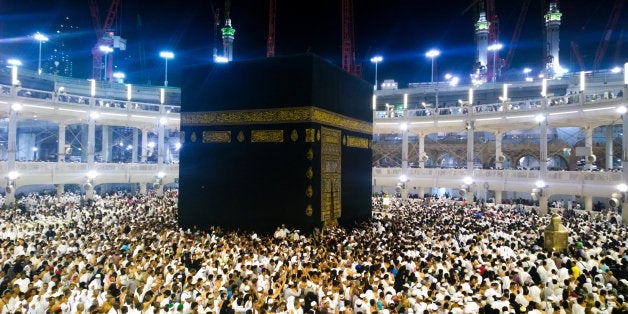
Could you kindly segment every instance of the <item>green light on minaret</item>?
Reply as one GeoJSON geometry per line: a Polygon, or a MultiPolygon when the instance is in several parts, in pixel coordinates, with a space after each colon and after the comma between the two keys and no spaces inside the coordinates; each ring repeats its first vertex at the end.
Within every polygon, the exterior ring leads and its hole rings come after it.
{"type": "Polygon", "coordinates": [[[230,27],[225,27],[221,29],[221,31],[223,36],[234,36],[235,32],[235,29],[230,27]]]}
{"type": "Polygon", "coordinates": [[[546,22],[555,21],[560,21],[562,16],[562,13],[558,12],[554,12],[552,13],[546,14],[545,19],[546,17],[546,22]]]}
{"type": "Polygon", "coordinates": [[[479,22],[477,23],[476,24],[476,30],[488,30],[489,28],[489,23],[487,22],[479,22]]]}

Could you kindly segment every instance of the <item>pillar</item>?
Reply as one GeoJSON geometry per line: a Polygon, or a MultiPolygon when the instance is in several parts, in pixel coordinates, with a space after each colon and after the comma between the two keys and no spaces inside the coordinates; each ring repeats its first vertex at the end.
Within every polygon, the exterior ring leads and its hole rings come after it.
{"type": "Polygon", "coordinates": [[[94,187],[92,186],[91,188],[87,188],[85,189],[85,193],[86,199],[91,200],[93,200],[94,192],[94,187]]]}
{"type": "Polygon", "coordinates": [[[157,147],[158,155],[158,159],[157,163],[159,164],[163,164],[165,159],[165,157],[164,159],[166,147],[165,146],[165,128],[164,124],[160,122],[158,128],[158,140],[157,147]]]}
{"type": "Polygon", "coordinates": [[[498,190],[496,190],[494,191],[495,197],[495,204],[502,204],[502,191],[498,190]]]}
{"type": "Polygon", "coordinates": [[[104,162],[111,162],[111,146],[109,138],[110,132],[110,127],[106,125],[102,125],[102,146],[101,150],[102,160],[104,162]]]}
{"type": "Polygon", "coordinates": [[[148,151],[149,150],[148,145],[148,129],[143,129],[141,130],[142,134],[142,139],[141,150],[142,148],[141,161],[142,163],[146,163],[147,159],[148,151]]]}
{"type": "Polygon", "coordinates": [[[425,194],[425,187],[419,187],[417,188],[418,192],[417,192],[418,194],[420,199],[423,199],[425,194]]]}
{"type": "Polygon", "coordinates": [[[543,216],[549,214],[548,201],[549,196],[547,194],[546,196],[545,190],[542,195],[538,198],[539,206],[539,216],[543,216]]]}
{"type": "Polygon", "coordinates": [[[500,156],[503,156],[502,149],[502,131],[496,131],[495,134],[495,168],[499,170],[503,169],[503,162],[499,160],[500,156]]]}
{"type": "Polygon", "coordinates": [[[66,125],[62,123],[59,123],[58,128],[58,146],[57,161],[60,162],[64,162],[66,159],[66,140],[65,136],[66,130],[66,125]]]}
{"type": "Polygon", "coordinates": [[[426,157],[425,161],[423,156],[427,156],[425,152],[425,135],[421,133],[418,134],[419,148],[419,168],[423,168],[425,167],[425,163],[427,160],[427,158],[426,157]]]}
{"type": "Polygon", "coordinates": [[[138,134],[139,130],[136,128],[134,128],[132,132],[132,144],[133,148],[132,153],[132,162],[134,163],[138,162],[138,147],[141,151],[141,149],[139,146],[139,138],[138,134]]]}
{"type": "MultiPolygon", "coordinates": [[[[402,174],[407,176],[408,160],[408,133],[407,127],[402,129],[402,164],[402,168],[401,172],[402,174]]],[[[401,193],[402,195],[402,199],[407,199],[408,194],[407,191],[408,187],[407,186],[407,182],[404,182],[403,187],[401,193]]]]}
{"type": "MultiPolygon", "coordinates": [[[[591,148],[592,153],[593,145],[593,129],[594,129],[591,125],[587,125],[584,129],[585,133],[585,147],[591,148]]],[[[592,165],[591,159],[590,161],[589,158],[585,158],[585,169],[590,170],[592,165]]]]}
{"type": "Polygon", "coordinates": [[[56,190],[56,194],[59,198],[60,197],[64,194],[64,184],[55,184],[56,190]]]}
{"type": "Polygon", "coordinates": [[[140,187],[140,194],[142,195],[146,195],[147,193],[146,194],[147,188],[147,183],[142,182],[141,181],[139,185],[140,187]]]}
{"type": "Polygon", "coordinates": [[[547,172],[547,163],[548,157],[547,146],[548,142],[547,135],[547,121],[541,121],[539,127],[540,125],[540,140],[539,138],[540,149],[539,168],[540,170],[541,180],[544,180],[547,172]]]}
{"type": "MultiPolygon", "coordinates": [[[[8,171],[15,171],[15,164],[17,149],[17,131],[18,113],[19,109],[11,107],[9,115],[8,138],[7,164],[8,166],[8,171]]],[[[5,204],[10,205],[15,205],[15,191],[17,187],[14,180],[13,184],[13,188],[8,191],[5,189],[6,193],[5,198],[5,204]]],[[[9,185],[9,180],[10,179],[6,178],[5,187],[9,185]]],[[[15,86],[13,89],[14,90],[18,89],[15,86]]]]}
{"type": "Polygon", "coordinates": [[[613,169],[613,135],[613,125],[607,125],[605,128],[606,133],[605,140],[606,144],[605,151],[606,169],[608,170],[613,169]]]}
{"type": "Polygon", "coordinates": [[[584,210],[588,211],[592,211],[593,207],[593,196],[587,195],[583,197],[584,199],[584,210]]]}
{"type": "Polygon", "coordinates": [[[474,121],[469,120],[466,125],[467,133],[467,170],[472,173],[474,166],[474,121]]]}
{"type": "MultiPolygon", "coordinates": [[[[548,158],[547,147],[548,142],[547,135],[547,128],[548,128],[546,116],[547,102],[547,98],[544,97],[542,100],[542,109],[543,119],[539,123],[540,132],[539,141],[540,148],[539,169],[540,169],[539,176],[539,180],[545,181],[547,173],[547,162],[548,158]]],[[[544,215],[548,213],[548,205],[547,203],[549,195],[547,191],[547,187],[544,187],[541,194],[539,198],[539,214],[544,215]]]]}
{"type": "Polygon", "coordinates": [[[471,205],[475,204],[474,201],[474,192],[471,187],[469,187],[466,192],[465,195],[466,202],[471,205]]]}
{"type": "MultiPolygon", "coordinates": [[[[88,128],[87,151],[87,157],[88,171],[94,170],[94,165],[95,159],[94,161],[95,149],[95,117],[90,117],[88,123],[88,128]]],[[[85,189],[85,195],[88,200],[93,200],[94,193],[94,189],[95,185],[91,179],[91,187],[85,189]]],[[[87,173],[85,178],[87,184],[87,173]]]]}
{"type": "Polygon", "coordinates": [[[87,163],[90,165],[89,168],[93,168],[95,149],[95,125],[96,119],[92,117],[90,117],[88,123],[88,129],[87,150],[87,163]]]}
{"type": "Polygon", "coordinates": [[[17,133],[18,113],[19,109],[15,108],[11,108],[9,116],[8,137],[8,147],[7,156],[9,168],[9,172],[10,171],[14,170],[17,151],[17,133]]]}

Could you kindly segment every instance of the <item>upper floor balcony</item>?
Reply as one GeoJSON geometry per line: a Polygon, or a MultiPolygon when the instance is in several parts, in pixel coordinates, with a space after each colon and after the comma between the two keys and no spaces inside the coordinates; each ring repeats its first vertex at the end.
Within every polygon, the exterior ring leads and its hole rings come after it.
{"type": "Polygon", "coordinates": [[[7,181],[11,180],[12,185],[18,189],[23,186],[49,184],[84,184],[89,176],[93,185],[112,183],[153,183],[158,176],[164,184],[177,182],[179,177],[179,164],[153,164],[131,163],[95,163],[91,165],[87,163],[43,162],[15,162],[11,170],[7,161],[1,161],[0,166],[0,177],[7,181]]]}
{"type": "MultiPolygon", "coordinates": [[[[464,177],[470,177],[473,181],[472,189],[476,190],[512,191],[530,193],[542,176],[539,170],[493,170],[477,169],[470,171],[463,169],[417,168],[409,168],[404,171],[400,168],[373,168],[373,186],[396,186],[399,182],[402,174],[407,177],[407,187],[438,187],[458,189],[464,184],[464,177]]],[[[543,179],[546,185],[545,192],[551,194],[609,197],[612,192],[616,190],[618,184],[622,183],[623,173],[619,172],[562,171],[552,171],[546,173],[543,179]]]]}

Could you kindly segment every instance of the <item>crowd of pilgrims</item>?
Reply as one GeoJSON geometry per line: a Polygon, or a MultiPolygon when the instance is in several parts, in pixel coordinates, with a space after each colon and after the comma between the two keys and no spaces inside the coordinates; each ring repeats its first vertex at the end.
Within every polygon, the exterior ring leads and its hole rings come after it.
{"type": "Polygon", "coordinates": [[[464,204],[446,199],[393,200],[388,209],[373,199],[374,216],[351,227],[328,227],[311,234],[284,226],[279,219],[275,233],[264,235],[242,230],[226,231],[217,226],[200,229],[184,230],[177,226],[177,190],[172,190],[162,196],[114,194],[86,200],[84,195],[68,193],[58,196],[32,194],[19,199],[19,207],[4,206],[0,213],[0,313],[364,313],[426,313],[430,314],[493,313],[626,313],[628,257],[626,250],[626,228],[621,221],[610,219],[612,212],[581,212],[564,217],[563,222],[568,231],[568,250],[547,252],[543,248],[543,235],[552,215],[539,215],[534,211],[515,210],[508,205],[464,204]]]}

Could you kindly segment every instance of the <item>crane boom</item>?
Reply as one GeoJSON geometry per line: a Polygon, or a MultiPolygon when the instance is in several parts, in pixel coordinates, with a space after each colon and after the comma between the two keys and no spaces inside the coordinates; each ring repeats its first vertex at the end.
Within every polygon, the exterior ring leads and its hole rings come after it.
{"type": "Polygon", "coordinates": [[[508,69],[510,67],[519,38],[521,33],[522,27],[526,17],[527,13],[531,0],[524,0],[522,4],[521,10],[515,27],[507,55],[504,64],[504,68],[508,69]]]}
{"type": "Polygon", "coordinates": [[[359,76],[361,75],[361,71],[360,67],[356,66],[355,59],[354,34],[353,9],[353,4],[351,0],[342,0],[342,69],[354,75],[359,76]]]}
{"type": "Polygon", "coordinates": [[[622,12],[622,10],[625,0],[616,0],[611,11],[611,15],[607,22],[604,32],[603,36],[598,46],[594,60],[593,67],[593,71],[597,70],[605,54],[611,39],[611,36],[617,22],[622,12]]]}
{"type": "Polygon", "coordinates": [[[103,29],[101,25],[99,9],[98,5],[96,1],[97,0],[89,0],[89,6],[95,33],[97,40],[101,38],[102,36],[102,31],[103,29]]]}
{"type": "Polygon", "coordinates": [[[574,41],[571,41],[571,44],[570,44],[572,52],[576,59],[579,65],[581,71],[584,71],[585,69],[584,63],[582,58],[577,47],[577,46],[574,41]]]}
{"type": "Polygon", "coordinates": [[[275,56],[275,33],[276,11],[276,0],[269,0],[269,29],[267,43],[267,57],[271,57],[275,56]]]}
{"type": "Polygon", "coordinates": [[[115,45],[113,33],[111,30],[118,12],[120,0],[112,0],[108,9],[104,24],[101,25],[100,21],[98,4],[96,0],[89,0],[90,11],[97,39],[96,45],[92,48],[92,78],[96,80],[101,80],[102,64],[102,59],[103,55],[107,58],[104,79],[110,79],[111,77],[113,67],[112,56],[110,53],[104,54],[100,49],[101,44],[111,47],[115,45]]]}
{"type": "MultiPolygon", "coordinates": [[[[487,0],[486,3],[487,18],[489,22],[488,44],[491,45],[499,44],[499,21],[498,17],[496,13],[495,2],[494,0],[487,0]]],[[[499,50],[493,50],[491,54],[493,55],[491,62],[492,66],[488,67],[487,72],[489,73],[488,78],[492,80],[497,77],[497,73],[499,72],[497,62],[500,60],[499,55],[499,50]]]]}

